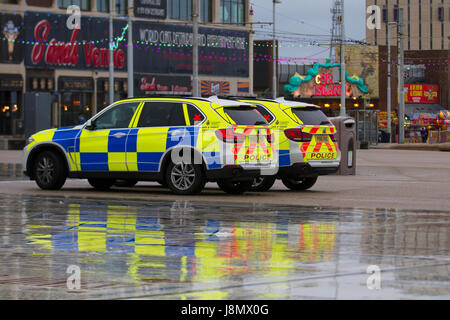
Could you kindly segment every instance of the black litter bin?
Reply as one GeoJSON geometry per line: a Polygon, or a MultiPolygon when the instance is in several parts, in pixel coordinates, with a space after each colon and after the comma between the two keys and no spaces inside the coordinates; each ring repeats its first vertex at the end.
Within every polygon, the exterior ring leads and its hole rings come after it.
{"type": "Polygon", "coordinates": [[[356,123],[354,119],[350,117],[335,117],[333,118],[329,118],[336,128],[336,136],[338,147],[341,152],[341,161],[339,169],[337,175],[356,175],[356,141],[357,143],[356,134],[356,123]]]}

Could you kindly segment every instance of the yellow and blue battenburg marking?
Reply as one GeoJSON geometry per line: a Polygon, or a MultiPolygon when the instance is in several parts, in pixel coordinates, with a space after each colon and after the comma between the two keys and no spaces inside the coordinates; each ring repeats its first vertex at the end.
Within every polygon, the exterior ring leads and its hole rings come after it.
{"type": "Polygon", "coordinates": [[[189,146],[198,148],[203,151],[204,158],[209,169],[221,168],[221,160],[218,146],[215,142],[214,132],[208,134],[199,127],[167,127],[115,129],[90,131],[72,127],[49,130],[45,135],[48,140],[60,145],[66,152],[70,161],[70,167],[72,171],[145,171],[155,172],[159,170],[161,160],[166,151],[177,146],[189,146]]]}

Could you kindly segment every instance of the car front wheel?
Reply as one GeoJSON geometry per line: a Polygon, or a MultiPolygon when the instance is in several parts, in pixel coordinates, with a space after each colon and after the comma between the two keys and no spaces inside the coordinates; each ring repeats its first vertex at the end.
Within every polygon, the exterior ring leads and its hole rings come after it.
{"type": "Polygon", "coordinates": [[[249,181],[239,181],[235,182],[228,180],[221,180],[217,181],[218,186],[225,192],[229,194],[233,194],[235,195],[242,194],[247,191],[251,189],[253,182],[253,180],[249,181]]]}
{"type": "Polygon", "coordinates": [[[93,178],[89,178],[88,181],[90,185],[96,189],[101,190],[107,190],[113,186],[115,184],[116,180],[112,179],[107,179],[93,178]]]}
{"type": "Polygon", "coordinates": [[[292,190],[306,190],[311,188],[316,182],[318,178],[318,177],[303,178],[299,179],[294,178],[290,177],[286,177],[282,179],[283,184],[288,188],[292,190]]]}
{"type": "Polygon", "coordinates": [[[48,190],[59,190],[64,184],[66,180],[67,176],[67,169],[60,156],[58,156],[55,152],[49,151],[43,151],[37,156],[36,161],[34,165],[34,174],[35,180],[37,184],[41,189],[48,190]]]}
{"type": "Polygon", "coordinates": [[[259,177],[254,179],[250,190],[253,191],[257,191],[262,192],[267,191],[272,187],[276,180],[276,176],[261,176],[259,177]]]}

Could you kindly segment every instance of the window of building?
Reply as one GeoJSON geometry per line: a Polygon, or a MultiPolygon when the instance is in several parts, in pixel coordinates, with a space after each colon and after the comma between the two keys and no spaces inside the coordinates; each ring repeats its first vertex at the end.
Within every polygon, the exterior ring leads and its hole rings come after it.
{"type": "MultiPolygon", "coordinates": [[[[115,0],[115,13],[122,15],[126,15],[127,14],[128,2],[127,0],[115,0]]],[[[97,0],[97,11],[102,12],[110,12],[109,6],[110,0],[97,0]]]]}
{"type": "Polygon", "coordinates": [[[0,4],[18,4],[18,0],[0,0],[0,4]]]}
{"type": "Polygon", "coordinates": [[[232,23],[241,24],[245,23],[245,0],[221,0],[220,7],[221,21],[227,23],[232,23]]]}
{"type": "MultiPolygon", "coordinates": [[[[170,19],[186,21],[192,21],[192,0],[168,0],[168,16],[170,19]]],[[[212,7],[211,0],[200,0],[200,20],[203,22],[212,22],[212,7]]]]}
{"type": "Polygon", "coordinates": [[[90,11],[91,9],[91,1],[89,0],[58,0],[58,7],[61,8],[67,8],[72,5],[76,5],[80,7],[81,10],[86,11],[90,11]]]}

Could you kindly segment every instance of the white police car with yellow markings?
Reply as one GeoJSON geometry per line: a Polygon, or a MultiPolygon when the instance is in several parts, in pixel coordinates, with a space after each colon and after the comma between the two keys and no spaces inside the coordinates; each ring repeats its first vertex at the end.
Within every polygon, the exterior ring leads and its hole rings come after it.
{"type": "Polygon", "coordinates": [[[82,125],[71,127],[44,130],[31,136],[24,150],[24,172],[43,189],[56,190],[62,188],[67,178],[86,178],[95,189],[108,189],[119,180],[125,181],[132,186],[138,181],[157,181],[167,185],[175,194],[194,194],[201,191],[207,181],[215,181],[225,191],[231,193],[241,193],[250,188],[252,179],[260,175],[263,168],[276,167],[277,155],[273,144],[270,128],[262,115],[251,105],[236,101],[232,102],[218,99],[188,98],[157,98],[130,99],[119,101],[108,107],[82,125]],[[256,146],[248,141],[255,135],[258,136],[256,146]]]}

